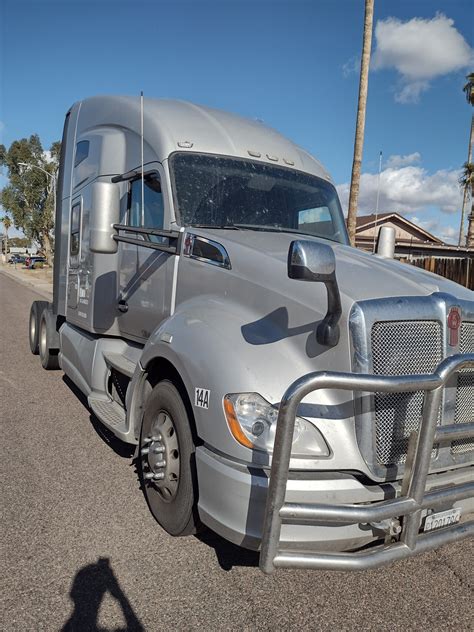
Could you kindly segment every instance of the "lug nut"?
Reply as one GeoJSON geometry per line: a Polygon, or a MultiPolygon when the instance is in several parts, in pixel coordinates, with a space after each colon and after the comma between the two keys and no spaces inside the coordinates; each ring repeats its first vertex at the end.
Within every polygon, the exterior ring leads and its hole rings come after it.
{"type": "Polygon", "coordinates": [[[153,466],[156,467],[161,468],[166,466],[166,461],[164,460],[160,461],[159,461],[153,466]]]}
{"type": "Polygon", "coordinates": [[[145,447],[141,449],[141,455],[145,456],[146,455],[150,452],[150,448],[149,447],[145,447]]]}
{"type": "Polygon", "coordinates": [[[161,445],[159,446],[157,446],[153,447],[152,452],[152,453],[157,454],[165,452],[165,447],[161,445]]]}
{"type": "Polygon", "coordinates": [[[163,472],[146,472],[144,475],[144,479],[147,480],[162,480],[165,476],[163,472]]]}

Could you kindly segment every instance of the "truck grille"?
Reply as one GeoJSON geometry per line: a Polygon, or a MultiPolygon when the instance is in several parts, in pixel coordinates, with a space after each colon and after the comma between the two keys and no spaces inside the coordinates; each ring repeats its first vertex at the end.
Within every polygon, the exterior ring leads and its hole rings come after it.
{"type": "MultiPolygon", "coordinates": [[[[377,375],[400,375],[432,373],[443,358],[442,329],[439,321],[382,321],[374,323],[371,334],[373,373],[377,375]]],[[[376,455],[379,464],[386,465],[405,463],[409,437],[411,432],[418,429],[422,413],[423,391],[418,391],[413,393],[376,393],[374,397],[375,411],[376,455]]],[[[436,448],[432,454],[436,456],[436,448]]]]}
{"type": "MultiPolygon", "coordinates": [[[[457,378],[457,385],[455,411],[455,423],[468,423],[474,421],[474,371],[467,369],[459,372],[457,378]]],[[[460,342],[459,349],[460,353],[474,353],[474,322],[465,322],[461,324],[460,335],[460,342]]],[[[453,442],[451,450],[453,454],[461,454],[474,450],[474,441],[469,439],[453,442]]]]}

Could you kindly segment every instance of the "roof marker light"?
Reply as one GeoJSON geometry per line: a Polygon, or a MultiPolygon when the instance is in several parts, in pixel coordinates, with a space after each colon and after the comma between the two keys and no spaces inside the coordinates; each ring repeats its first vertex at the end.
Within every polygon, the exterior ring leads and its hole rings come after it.
{"type": "Polygon", "coordinates": [[[191,148],[193,147],[193,143],[189,141],[180,141],[176,144],[181,148],[191,148]]]}
{"type": "Polygon", "coordinates": [[[273,155],[267,154],[267,158],[272,161],[276,161],[275,162],[279,160],[279,158],[278,157],[273,155]]]}
{"type": "Polygon", "coordinates": [[[261,157],[261,153],[256,151],[248,150],[248,154],[253,157],[257,157],[259,158],[261,157]]]}
{"type": "Polygon", "coordinates": [[[294,161],[284,158],[283,157],[283,161],[286,162],[284,163],[290,166],[294,166],[294,161]]]}

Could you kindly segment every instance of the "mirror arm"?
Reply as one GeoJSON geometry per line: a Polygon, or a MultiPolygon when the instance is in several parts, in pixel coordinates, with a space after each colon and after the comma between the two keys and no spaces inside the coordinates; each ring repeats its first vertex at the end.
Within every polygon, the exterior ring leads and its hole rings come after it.
{"type": "Polygon", "coordinates": [[[342,314],[342,309],[340,295],[335,273],[333,273],[330,279],[324,281],[326,288],[328,305],[327,312],[324,318],[318,325],[316,333],[317,342],[322,345],[332,347],[336,346],[339,343],[340,333],[339,321],[342,314]]]}

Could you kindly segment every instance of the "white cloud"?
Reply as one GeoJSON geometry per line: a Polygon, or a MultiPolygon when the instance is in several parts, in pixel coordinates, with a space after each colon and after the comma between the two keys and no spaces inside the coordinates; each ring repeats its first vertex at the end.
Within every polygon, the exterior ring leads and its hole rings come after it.
{"type": "MultiPolygon", "coordinates": [[[[432,174],[420,166],[409,165],[400,167],[387,167],[381,173],[380,186],[379,212],[389,212],[393,211],[412,214],[434,208],[446,214],[453,214],[461,209],[462,197],[458,179],[460,174],[459,170],[439,170],[432,174]]],[[[374,213],[378,186],[378,174],[364,173],[361,175],[358,205],[360,213],[374,213]]],[[[343,207],[347,208],[349,195],[350,183],[344,183],[337,186],[343,207]]]]}
{"type": "Polygon", "coordinates": [[[466,68],[474,62],[474,52],[462,35],[455,27],[453,20],[439,12],[433,19],[413,18],[405,22],[392,17],[377,22],[375,29],[376,48],[372,60],[372,66],[374,70],[393,68],[397,70],[400,76],[400,81],[395,93],[395,100],[401,103],[410,103],[417,102],[421,94],[430,87],[430,80],[466,68]]]}
{"type": "Polygon", "coordinates": [[[410,221],[423,229],[433,234],[446,243],[457,243],[459,228],[452,225],[442,225],[438,218],[434,218],[422,220],[415,216],[411,217],[407,217],[410,221]]]}
{"type": "Polygon", "coordinates": [[[436,231],[440,229],[440,224],[439,220],[434,218],[426,220],[422,220],[416,216],[411,216],[413,217],[408,217],[409,221],[426,230],[430,232],[436,231]]]}
{"type": "Polygon", "coordinates": [[[410,154],[404,155],[390,155],[385,164],[385,168],[398,168],[412,164],[421,161],[421,156],[419,152],[415,152],[410,154]]]}
{"type": "Polygon", "coordinates": [[[449,243],[457,243],[458,237],[459,229],[452,226],[444,226],[439,229],[438,235],[444,242],[449,243]]]}
{"type": "Polygon", "coordinates": [[[346,78],[353,74],[359,73],[360,69],[360,65],[361,61],[359,56],[352,56],[347,62],[343,64],[342,69],[343,76],[346,78]]]}

